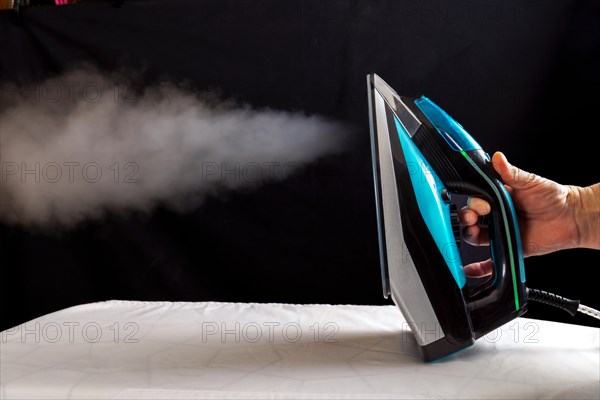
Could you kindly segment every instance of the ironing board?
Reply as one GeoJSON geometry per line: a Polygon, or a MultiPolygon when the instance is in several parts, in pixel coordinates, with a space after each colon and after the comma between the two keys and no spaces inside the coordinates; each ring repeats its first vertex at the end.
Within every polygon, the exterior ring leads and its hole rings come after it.
{"type": "Polygon", "coordinates": [[[108,301],[77,306],[50,314],[2,332],[0,370],[2,399],[34,398],[193,399],[417,399],[600,398],[599,329],[520,318],[479,340],[473,347],[440,362],[425,364],[420,360],[415,342],[399,311],[393,306],[260,304],[250,303],[108,301]]]}

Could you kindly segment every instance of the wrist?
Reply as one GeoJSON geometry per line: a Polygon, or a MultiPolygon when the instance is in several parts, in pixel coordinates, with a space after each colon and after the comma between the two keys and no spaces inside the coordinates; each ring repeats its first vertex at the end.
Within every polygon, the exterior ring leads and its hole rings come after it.
{"type": "Polygon", "coordinates": [[[600,249],[600,184],[596,184],[588,187],[569,187],[574,199],[571,203],[574,218],[577,229],[577,247],[596,249],[600,249]]]}

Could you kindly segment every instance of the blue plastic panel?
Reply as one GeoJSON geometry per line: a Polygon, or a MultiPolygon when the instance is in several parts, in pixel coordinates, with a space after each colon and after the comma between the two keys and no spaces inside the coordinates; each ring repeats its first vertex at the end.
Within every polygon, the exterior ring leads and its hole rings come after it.
{"type": "Polygon", "coordinates": [[[425,96],[423,96],[415,101],[415,103],[419,108],[428,118],[438,131],[455,151],[465,150],[466,151],[481,149],[481,147],[463,127],[450,116],[446,112],[425,96]]]}
{"type": "Polygon", "coordinates": [[[441,197],[441,192],[445,188],[441,181],[407,133],[398,119],[394,117],[400,140],[407,164],[411,181],[415,192],[420,212],[449,269],[457,284],[461,288],[466,284],[466,278],[462,268],[462,263],[452,230],[450,217],[449,204],[444,203],[441,197]]]}

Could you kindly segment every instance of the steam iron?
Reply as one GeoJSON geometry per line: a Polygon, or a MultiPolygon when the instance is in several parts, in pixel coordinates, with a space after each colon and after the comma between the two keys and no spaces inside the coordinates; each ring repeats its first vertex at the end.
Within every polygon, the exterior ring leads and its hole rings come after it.
{"type": "Polygon", "coordinates": [[[491,164],[490,157],[464,129],[443,110],[426,97],[416,99],[400,96],[376,74],[368,74],[369,110],[381,267],[384,297],[390,296],[400,309],[413,333],[426,363],[437,360],[470,346],[480,337],[525,313],[527,309],[527,292],[521,242],[515,210],[510,196],[491,164]],[[455,192],[488,200],[492,208],[489,224],[491,257],[494,265],[492,278],[476,286],[467,285],[458,246],[460,242],[457,212],[450,199],[455,192]]]}

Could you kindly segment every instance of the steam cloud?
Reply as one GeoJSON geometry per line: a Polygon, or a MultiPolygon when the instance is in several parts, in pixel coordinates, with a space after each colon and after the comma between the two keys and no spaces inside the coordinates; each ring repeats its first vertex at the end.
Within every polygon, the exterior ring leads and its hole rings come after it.
{"type": "Polygon", "coordinates": [[[342,149],[346,137],[343,125],[320,117],[267,109],[257,110],[218,100],[206,94],[198,94],[171,84],[163,84],[137,91],[116,79],[87,68],[68,73],[34,87],[2,86],[0,106],[0,159],[1,165],[0,222],[15,225],[45,227],[69,227],[83,220],[101,217],[107,211],[150,211],[159,203],[181,210],[196,205],[208,195],[227,189],[233,189],[285,178],[304,164],[342,149]]]}

